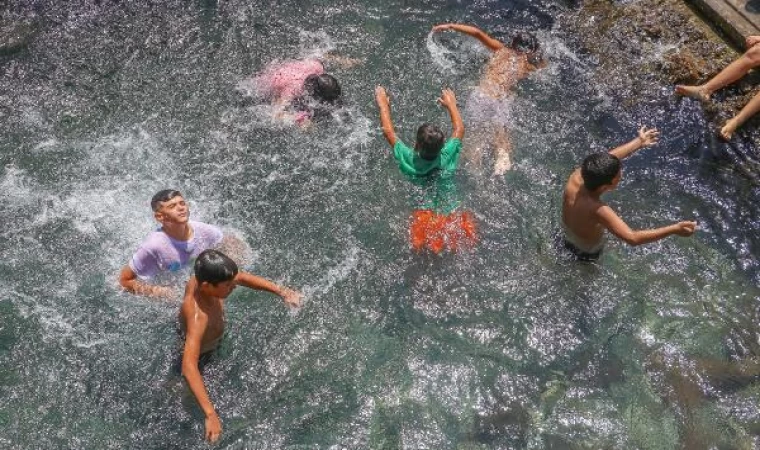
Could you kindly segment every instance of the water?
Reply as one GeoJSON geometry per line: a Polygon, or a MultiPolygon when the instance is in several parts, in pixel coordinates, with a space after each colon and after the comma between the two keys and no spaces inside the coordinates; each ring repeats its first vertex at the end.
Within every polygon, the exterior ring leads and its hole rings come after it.
{"type": "Polygon", "coordinates": [[[579,51],[556,18],[573,12],[564,2],[344,1],[331,2],[97,2],[75,5],[37,0],[4,6],[4,20],[33,22],[38,31],[24,51],[0,59],[0,172],[2,228],[0,274],[0,442],[3,448],[151,449],[202,448],[202,416],[176,370],[179,342],[175,333],[177,303],[133,297],[117,289],[116,274],[153,225],[147,201],[156,190],[180,188],[191,202],[193,217],[237,231],[253,248],[249,270],[305,292],[306,306],[293,315],[271,295],[238,289],[227,304],[228,337],[203,375],[225,430],[218,448],[403,448],[407,449],[564,448],[750,448],[757,446],[758,372],[759,225],[757,175],[742,164],[755,149],[717,144],[705,127],[698,104],[666,95],[624,110],[619,93],[591,82],[596,61],[579,51]],[[434,104],[442,86],[454,86],[462,105],[475,84],[484,55],[457,35],[428,36],[432,24],[453,20],[478,24],[498,36],[517,28],[537,31],[551,65],[520,84],[513,106],[514,171],[493,179],[485,169],[465,165],[456,177],[463,205],[477,216],[481,243],[471,251],[440,256],[411,254],[406,237],[412,189],[395,168],[378,127],[372,88],[381,83],[389,89],[398,134],[408,142],[425,119],[448,125],[445,112],[434,104]],[[608,201],[635,227],[657,226],[686,217],[699,220],[700,230],[693,239],[672,238],[635,249],[613,242],[597,267],[561,260],[549,242],[558,224],[561,189],[572,168],[588,153],[630,140],[640,123],[662,128],[661,143],[626,160],[623,183],[608,201]],[[329,50],[364,61],[356,68],[331,70],[343,84],[350,121],[305,132],[271,122],[266,110],[240,90],[247,78],[272,60],[321,54],[329,50]]]}

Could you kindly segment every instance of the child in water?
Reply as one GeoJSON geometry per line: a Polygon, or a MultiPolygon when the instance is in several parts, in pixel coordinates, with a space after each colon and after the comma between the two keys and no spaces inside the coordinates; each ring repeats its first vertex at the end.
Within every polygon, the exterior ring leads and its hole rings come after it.
{"type": "MultiPolygon", "coordinates": [[[[454,93],[451,89],[444,89],[438,102],[448,110],[454,130],[447,141],[442,131],[436,126],[426,123],[419,127],[414,148],[410,148],[397,138],[391,117],[389,96],[383,86],[376,86],[375,96],[380,112],[380,120],[384,135],[393,150],[401,172],[417,180],[439,174],[435,189],[446,190],[446,186],[451,186],[451,177],[456,169],[461,149],[461,141],[464,135],[464,125],[458,110],[454,93]]],[[[426,247],[439,254],[447,243],[450,250],[456,250],[461,243],[472,244],[476,239],[474,222],[470,213],[445,210],[441,211],[438,201],[435,200],[425,208],[415,210],[410,228],[411,245],[416,251],[426,247]]]]}
{"type": "Polygon", "coordinates": [[[467,110],[468,116],[472,115],[476,124],[473,135],[474,145],[468,145],[470,157],[479,163],[486,147],[493,148],[495,158],[494,175],[501,175],[512,168],[511,155],[512,146],[507,127],[510,117],[508,97],[512,95],[512,90],[519,81],[525,78],[533,71],[546,66],[538,42],[534,35],[523,32],[515,34],[507,44],[495,39],[477,27],[460,24],[448,23],[434,26],[432,31],[437,32],[449,30],[460,32],[475,38],[491,51],[492,55],[485,67],[477,88],[468,101],[467,110]]]}
{"type": "MultiPolygon", "coordinates": [[[[302,126],[307,126],[313,122],[318,122],[330,117],[333,111],[342,106],[342,89],[336,78],[325,71],[322,61],[316,58],[271,63],[251,79],[255,95],[272,103],[276,108],[275,116],[278,120],[293,122],[302,126]]],[[[336,62],[343,67],[349,67],[356,64],[356,60],[327,55],[325,59],[336,62]]]]}
{"type": "Polygon", "coordinates": [[[184,348],[182,356],[182,374],[205,416],[205,436],[208,441],[215,442],[222,432],[221,422],[210,399],[199,368],[200,361],[206,359],[217,347],[224,336],[225,329],[224,308],[225,300],[237,286],[270,292],[281,297],[288,307],[297,308],[301,303],[301,294],[249,273],[240,271],[234,261],[217,250],[210,249],[201,252],[194,264],[194,276],[188,281],[184,298],[179,314],[180,327],[184,335],[184,348]]]}

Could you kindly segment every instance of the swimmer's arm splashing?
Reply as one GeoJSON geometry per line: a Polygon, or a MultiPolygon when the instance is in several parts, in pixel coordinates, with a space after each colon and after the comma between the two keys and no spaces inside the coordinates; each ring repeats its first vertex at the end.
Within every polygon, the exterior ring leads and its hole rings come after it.
{"type": "Polygon", "coordinates": [[[491,51],[497,51],[505,47],[503,43],[493,38],[482,30],[474,26],[451,23],[447,23],[434,26],[432,30],[434,32],[449,30],[460,32],[468,35],[477,39],[491,51]]]}

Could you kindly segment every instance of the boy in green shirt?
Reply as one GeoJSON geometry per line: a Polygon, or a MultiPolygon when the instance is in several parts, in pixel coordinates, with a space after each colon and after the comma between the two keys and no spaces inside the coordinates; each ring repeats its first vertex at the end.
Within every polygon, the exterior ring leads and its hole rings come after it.
{"type": "MultiPolygon", "coordinates": [[[[447,140],[441,130],[436,126],[426,123],[419,127],[413,149],[404,144],[396,135],[390,113],[390,102],[386,90],[381,86],[376,86],[375,96],[380,112],[380,120],[385,138],[393,148],[393,152],[401,172],[415,179],[424,178],[437,174],[446,182],[451,177],[456,169],[462,145],[461,141],[464,135],[464,125],[457,107],[455,95],[451,89],[444,89],[438,101],[449,113],[453,128],[451,137],[447,140]]],[[[441,212],[436,201],[431,208],[415,210],[410,228],[411,242],[414,249],[419,251],[426,245],[436,253],[440,252],[446,242],[452,250],[456,250],[460,240],[464,239],[470,242],[475,240],[475,229],[471,214],[467,212],[459,213],[447,209],[441,212]]]]}

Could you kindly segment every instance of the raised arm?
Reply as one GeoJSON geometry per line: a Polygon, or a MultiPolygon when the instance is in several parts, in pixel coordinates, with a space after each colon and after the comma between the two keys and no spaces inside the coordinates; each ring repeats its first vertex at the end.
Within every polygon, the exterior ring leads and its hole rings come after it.
{"type": "Polygon", "coordinates": [[[220,436],[222,429],[220,420],[211,402],[198,366],[202,339],[207,324],[205,318],[198,317],[193,314],[185,314],[187,328],[182,363],[182,373],[190,389],[204,413],[205,417],[205,436],[208,441],[215,442],[220,436]]]}
{"type": "Polygon", "coordinates": [[[381,86],[377,86],[375,92],[375,97],[380,113],[380,120],[384,135],[391,147],[395,146],[397,139],[391,117],[389,97],[385,89],[381,86]]]}
{"type": "Polygon", "coordinates": [[[656,128],[649,128],[642,126],[638,132],[638,137],[625,144],[610,150],[609,153],[622,160],[631,154],[642,148],[652,146],[658,142],[659,132],[656,128]]]}
{"type": "Polygon", "coordinates": [[[685,221],[679,222],[663,227],[653,229],[641,230],[633,230],[608,206],[604,205],[597,210],[597,215],[601,223],[613,234],[630,245],[635,246],[653,242],[675,234],[681,236],[691,236],[696,229],[697,223],[692,221],[685,221]]]}
{"type": "Polygon", "coordinates": [[[446,88],[448,89],[443,89],[441,97],[437,101],[448,110],[452,124],[452,138],[457,138],[461,140],[463,138],[465,130],[463,122],[457,106],[456,98],[453,90],[446,88]]]}
{"type": "Polygon", "coordinates": [[[286,305],[292,308],[300,307],[302,295],[300,293],[285,287],[282,287],[270,281],[258,276],[246,272],[240,271],[236,276],[234,280],[236,284],[242,286],[257,290],[263,290],[281,296],[286,305]]]}
{"type": "Polygon", "coordinates": [[[434,26],[432,30],[435,32],[449,30],[460,32],[468,35],[477,39],[490,50],[495,51],[499,50],[505,47],[503,43],[493,38],[480,29],[474,26],[451,23],[447,23],[434,26]]]}
{"type": "Polygon", "coordinates": [[[167,287],[148,284],[140,281],[134,271],[127,265],[121,269],[119,280],[119,284],[126,290],[131,293],[139,295],[143,295],[151,297],[170,298],[174,297],[177,293],[174,289],[167,287]]]}

